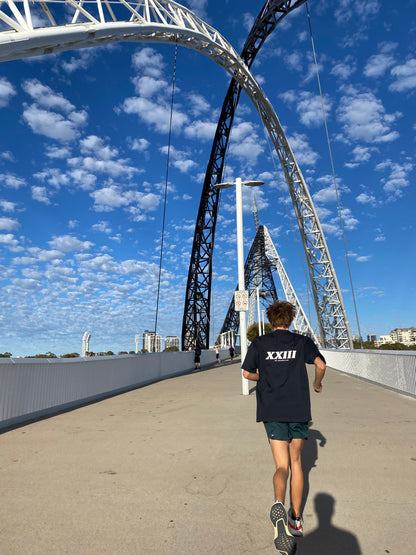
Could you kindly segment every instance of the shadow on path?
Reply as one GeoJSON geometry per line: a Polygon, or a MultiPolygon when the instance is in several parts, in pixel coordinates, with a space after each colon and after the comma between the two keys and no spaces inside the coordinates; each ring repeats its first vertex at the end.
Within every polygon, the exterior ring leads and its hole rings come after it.
{"type": "Polygon", "coordinates": [[[353,534],[343,529],[335,527],[331,523],[332,517],[334,512],[335,500],[331,495],[324,493],[318,493],[314,499],[314,504],[319,523],[318,528],[298,540],[298,549],[297,553],[300,555],[321,555],[325,554],[342,555],[362,555],[358,540],[353,534]]]}
{"type": "Polygon", "coordinates": [[[302,504],[302,512],[304,512],[305,505],[308,498],[310,486],[309,483],[309,475],[312,469],[317,466],[318,454],[318,447],[323,448],[326,444],[326,439],[319,430],[312,429],[313,421],[309,428],[309,438],[304,442],[304,446],[302,452],[302,465],[304,476],[304,486],[302,504]]]}

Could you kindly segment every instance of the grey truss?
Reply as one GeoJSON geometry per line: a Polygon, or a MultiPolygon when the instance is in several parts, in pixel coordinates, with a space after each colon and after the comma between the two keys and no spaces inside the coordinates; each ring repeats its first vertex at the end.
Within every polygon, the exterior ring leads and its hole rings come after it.
{"type": "MultiPolygon", "coordinates": [[[[320,341],[316,336],[302,307],[282,263],[266,226],[260,226],[256,202],[253,199],[253,213],[256,229],[256,235],[245,264],[245,288],[249,291],[250,303],[248,326],[255,322],[256,288],[260,288],[261,294],[268,299],[268,304],[278,299],[272,274],[274,270],[278,272],[286,300],[292,303],[296,309],[296,314],[293,324],[294,331],[312,338],[316,344],[320,345],[320,341]]],[[[239,317],[234,308],[234,299],[232,299],[220,333],[230,331],[239,332],[239,317]]]]}
{"type": "MultiPolygon", "coordinates": [[[[275,285],[272,273],[272,265],[266,254],[264,235],[265,226],[259,226],[245,263],[244,269],[245,289],[248,290],[250,299],[256,294],[256,288],[261,285],[262,291],[267,294],[270,303],[278,299],[275,285]]],[[[233,296],[222,327],[219,334],[239,329],[239,314],[235,311],[234,296],[233,296]]]]}
{"type": "Polygon", "coordinates": [[[296,214],[308,262],[311,281],[320,327],[322,342],[326,347],[343,348],[352,347],[352,340],[340,290],[321,226],[305,182],[272,105],[244,62],[226,40],[215,30],[178,3],[168,1],[142,0],[131,4],[123,0],[113,1],[97,0],[89,2],[69,0],[63,1],[18,1],[8,0],[0,3],[0,19],[3,23],[0,32],[0,61],[4,61],[122,41],[175,43],[205,54],[228,72],[248,95],[258,111],[269,134],[283,168],[296,214]]]}
{"type": "Polygon", "coordinates": [[[274,245],[269,232],[266,226],[264,226],[264,236],[265,250],[267,258],[272,265],[278,272],[282,285],[286,300],[292,303],[296,309],[296,316],[294,320],[293,325],[295,331],[304,335],[307,335],[313,339],[316,344],[320,345],[320,341],[316,336],[310,323],[295,292],[274,245]]]}

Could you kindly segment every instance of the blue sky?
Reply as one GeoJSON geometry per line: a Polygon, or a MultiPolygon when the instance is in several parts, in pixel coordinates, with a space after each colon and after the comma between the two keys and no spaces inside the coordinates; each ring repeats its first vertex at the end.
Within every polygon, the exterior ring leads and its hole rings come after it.
{"type": "MultiPolygon", "coordinates": [[[[91,332],[90,350],[134,350],[134,336],[154,327],[166,168],[171,90],[175,51],[172,45],[123,43],[0,64],[0,352],[9,351],[15,356],[51,351],[59,354],[81,350],[83,332],[91,332]]],[[[415,255],[416,1],[406,0],[398,4],[381,0],[320,1],[309,2],[312,26],[359,319],[362,334],[386,334],[396,327],[416,326],[415,255]]],[[[182,47],[178,49],[158,334],[181,336],[185,288],[200,195],[218,118],[229,81],[228,75],[208,57],[182,47]]],[[[287,17],[266,41],[251,70],[275,108],[313,197],[338,277],[353,335],[358,331],[336,201],[305,5],[287,17]]],[[[316,318],[307,286],[299,232],[280,169],[275,167],[258,114],[243,92],[236,112],[224,179],[263,179],[265,184],[257,193],[260,222],[267,225],[290,279],[316,330],[316,318]]],[[[215,334],[219,332],[237,281],[234,194],[232,189],[222,192],[214,254],[213,321],[215,334]]],[[[246,1],[191,0],[182,2],[219,31],[240,52],[254,20],[264,2],[246,1]]],[[[254,235],[251,190],[244,193],[244,228],[246,255],[254,235]]],[[[281,286],[276,273],[276,288],[281,296],[281,286]]]]}

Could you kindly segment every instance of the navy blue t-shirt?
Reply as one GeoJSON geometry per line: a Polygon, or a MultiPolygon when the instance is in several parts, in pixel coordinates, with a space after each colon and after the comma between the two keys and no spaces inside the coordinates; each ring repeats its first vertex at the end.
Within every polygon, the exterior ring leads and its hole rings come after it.
{"type": "Polygon", "coordinates": [[[324,360],[313,340],[308,337],[285,330],[275,330],[274,332],[258,337],[249,347],[242,368],[250,372],[259,372],[259,379],[256,390],[257,402],[257,421],[296,422],[308,422],[311,418],[309,382],[305,363],[312,363],[318,355],[324,360]]]}

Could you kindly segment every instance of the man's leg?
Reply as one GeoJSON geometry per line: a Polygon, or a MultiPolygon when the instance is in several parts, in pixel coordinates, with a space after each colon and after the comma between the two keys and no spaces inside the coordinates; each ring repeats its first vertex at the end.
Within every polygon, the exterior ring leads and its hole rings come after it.
{"type": "Polygon", "coordinates": [[[294,516],[301,516],[301,507],[304,482],[301,460],[301,454],[305,439],[301,438],[293,438],[289,444],[290,467],[291,471],[290,485],[291,497],[291,502],[294,516]]]}
{"type": "Polygon", "coordinates": [[[296,551],[296,543],[295,539],[290,532],[288,525],[288,517],[287,512],[284,506],[289,469],[290,458],[289,453],[289,441],[285,440],[269,439],[276,469],[273,479],[275,498],[275,502],[272,506],[270,512],[270,518],[274,527],[275,532],[274,539],[274,545],[279,552],[288,555],[293,555],[296,551]]]}
{"type": "Polygon", "coordinates": [[[285,500],[286,490],[289,473],[290,456],[289,455],[289,442],[286,440],[281,440],[271,439],[269,440],[276,468],[273,478],[273,484],[274,488],[275,500],[284,504],[285,500]]]}

